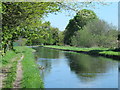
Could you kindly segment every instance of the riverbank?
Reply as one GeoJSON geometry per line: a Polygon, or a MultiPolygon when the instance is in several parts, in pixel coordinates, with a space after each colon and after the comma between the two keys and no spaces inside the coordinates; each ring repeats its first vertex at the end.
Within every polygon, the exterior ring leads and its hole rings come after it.
{"type": "Polygon", "coordinates": [[[45,47],[53,49],[61,50],[66,51],[70,51],[79,53],[83,53],[88,54],[94,56],[103,56],[109,58],[116,59],[114,60],[119,60],[120,58],[120,52],[118,51],[112,50],[114,49],[106,48],[81,48],[77,47],[65,46],[57,46],[49,45],[47,45],[42,47],[45,47]]]}
{"type": "Polygon", "coordinates": [[[31,48],[26,47],[22,47],[21,46],[17,47],[13,47],[16,49],[16,53],[12,51],[8,51],[5,56],[2,57],[2,67],[0,69],[2,70],[1,74],[3,74],[2,81],[3,85],[2,83],[2,88],[13,88],[15,84],[14,82],[16,82],[18,76],[17,75],[17,70],[20,69],[16,67],[18,67],[17,65],[19,64],[18,61],[19,60],[22,58],[20,57],[24,57],[22,59],[20,62],[21,62],[22,69],[21,73],[22,71],[22,78],[20,82],[20,88],[43,88],[44,86],[39,73],[40,73],[40,72],[36,63],[35,62],[34,54],[33,53],[35,50],[31,48]]]}

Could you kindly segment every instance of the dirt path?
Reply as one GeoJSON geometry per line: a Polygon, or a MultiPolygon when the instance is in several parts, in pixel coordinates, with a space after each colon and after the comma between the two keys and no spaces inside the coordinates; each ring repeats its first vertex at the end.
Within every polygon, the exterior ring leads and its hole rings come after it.
{"type": "MultiPolygon", "coordinates": [[[[6,78],[8,73],[9,73],[9,69],[11,66],[11,64],[8,64],[7,67],[0,68],[0,88],[3,88],[4,84],[4,82],[3,82],[5,78],[6,78]]],[[[15,61],[17,57],[16,57],[11,60],[13,63],[15,61]]],[[[2,65],[1,64],[1,66],[2,66],[2,65]]]]}
{"type": "Polygon", "coordinates": [[[17,68],[16,75],[16,79],[14,83],[13,84],[13,88],[20,88],[20,84],[22,79],[23,70],[22,72],[22,65],[21,61],[24,57],[22,54],[22,58],[21,56],[20,60],[18,60],[17,68]]]}

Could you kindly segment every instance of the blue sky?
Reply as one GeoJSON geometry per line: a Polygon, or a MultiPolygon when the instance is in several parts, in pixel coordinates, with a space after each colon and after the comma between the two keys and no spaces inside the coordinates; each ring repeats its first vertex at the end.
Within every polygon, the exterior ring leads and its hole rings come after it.
{"type": "MultiPolygon", "coordinates": [[[[96,9],[91,8],[87,8],[94,11],[99,18],[104,20],[109,23],[111,23],[115,26],[118,27],[118,3],[117,2],[113,2],[110,4],[105,6],[99,5],[96,6],[96,9]]],[[[63,31],[69,22],[69,20],[73,18],[73,16],[67,16],[68,13],[67,12],[63,12],[61,13],[56,14],[58,15],[53,14],[49,14],[48,17],[45,18],[45,21],[50,21],[52,26],[55,27],[59,28],[59,30],[63,31]]],[[[75,14],[73,11],[72,13],[75,15],[75,14]]]]}

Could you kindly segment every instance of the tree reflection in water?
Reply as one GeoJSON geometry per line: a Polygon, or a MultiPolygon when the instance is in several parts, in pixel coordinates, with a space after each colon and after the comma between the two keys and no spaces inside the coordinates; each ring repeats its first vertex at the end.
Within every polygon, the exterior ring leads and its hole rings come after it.
{"type": "Polygon", "coordinates": [[[100,57],[93,57],[88,55],[76,53],[71,52],[73,53],[68,52],[70,53],[65,53],[65,55],[69,61],[69,64],[71,71],[75,72],[80,79],[81,80],[84,82],[87,82],[92,81],[98,77],[104,74],[109,70],[110,66],[113,67],[111,66],[115,66],[114,65],[113,61],[112,61],[108,59],[108,60],[104,58],[100,57]]]}
{"type": "Polygon", "coordinates": [[[40,48],[36,48],[36,50],[35,55],[37,56],[36,60],[37,58],[37,63],[42,66],[46,68],[42,70],[41,71],[41,76],[44,80],[47,76],[52,78],[56,77],[58,79],[60,79],[55,76],[58,71],[60,75],[58,75],[56,76],[60,76],[64,74],[67,74],[72,77],[73,76],[75,76],[71,74],[74,73],[77,78],[71,78],[71,80],[73,80],[77,79],[81,81],[81,82],[86,84],[87,83],[94,81],[95,81],[103,76],[108,75],[109,77],[109,70],[111,70],[111,69],[116,67],[116,61],[113,61],[113,60],[102,57],[95,57],[88,55],[79,53],[71,52],[66,52],[58,50],[51,49],[45,48],[38,47],[40,48]],[[62,66],[61,64],[62,62],[62,66]],[[66,70],[68,71],[65,71],[66,70]]]}
{"type": "Polygon", "coordinates": [[[41,70],[40,74],[41,72],[41,77],[44,78],[44,76],[48,75],[50,73],[52,66],[51,68],[52,63],[51,60],[59,58],[59,52],[52,49],[47,50],[49,49],[47,48],[38,47],[33,49],[37,50],[36,51],[35,54],[37,58],[36,58],[38,62],[39,65],[45,68],[42,70],[41,70]]]}

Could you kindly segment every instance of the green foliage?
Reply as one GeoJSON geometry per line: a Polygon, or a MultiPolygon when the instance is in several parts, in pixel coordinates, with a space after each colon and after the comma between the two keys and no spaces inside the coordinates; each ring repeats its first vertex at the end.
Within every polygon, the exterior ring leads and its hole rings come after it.
{"type": "Polygon", "coordinates": [[[41,18],[42,20],[43,16],[46,16],[48,12],[49,13],[55,12],[60,10],[59,9],[56,3],[50,2],[3,2],[2,5],[3,8],[2,9],[3,12],[2,13],[3,18],[2,23],[3,28],[1,29],[3,29],[2,40],[2,45],[5,53],[7,50],[8,45],[10,49],[13,49],[13,43],[15,40],[19,40],[17,39],[22,36],[23,37],[27,37],[25,38],[31,39],[30,36],[33,35],[35,36],[35,32],[36,28],[40,28],[41,18]],[[32,34],[31,32],[32,29],[32,34]]]}
{"type": "Polygon", "coordinates": [[[64,45],[64,33],[63,32],[59,32],[59,44],[57,45],[64,45]]]}
{"type": "Polygon", "coordinates": [[[41,23],[41,25],[38,29],[37,27],[36,33],[35,31],[34,34],[30,35],[29,33],[30,36],[29,37],[30,39],[28,40],[27,44],[30,45],[30,43],[31,42],[31,45],[35,45],[48,44],[55,45],[59,43],[59,37],[60,39],[59,34],[59,29],[57,28],[52,27],[50,24],[50,22],[44,22],[46,23],[41,23]],[[30,40],[32,40],[30,42],[29,41],[30,40]]]}
{"type": "Polygon", "coordinates": [[[97,19],[97,17],[95,13],[93,11],[84,9],[82,10],[81,10],[75,15],[77,16],[73,16],[75,17],[69,21],[69,23],[66,28],[64,32],[65,36],[64,39],[64,43],[70,45],[71,43],[71,38],[75,33],[77,31],[83,28],[86,24],[92,20],[97,19]]]}
{"type": "Polygon", "coordinates": [[[94,44],[93,38],[92,40],[92,35],[90,35],[88,31],[84,30],[80,30],[82,31],[77,31],[73,37],[71,39],[71,44],[74,46],[89,47],[93,46],[92,45],[93,42],[94,44]],[[86,38],[87,35],[87,40],[86,38]]]}
{"type": "MultiPolygon", "coordinates": [[[[63,1],[64,2],[34,2],[33,1],[36,1],[37,0],[32,0],[32,1],[32,2],[9,2],[5,2],[7,1],[2,2],[2,11],[0,5],[0,9],[2,13],[2,28],[3,32],[2,37],[2,47],[4,51],[5,54],[8,49],[6,48],[13,49],[13,43],[16,39],[17,40],[22,37],[27,39],[30,45],[31,45],[33,40],[37,40],[41,43],[47,43],[49,42],[45,42],[46,38],[47,38],[50,43],[48,44],[56,44],[58,43],[57,36],[55,39],[57,40],[53,40],[48,38],[50,35],[44,30],[40,29],[42,24],[42,19],[50,13],[55,13],[64,10],[69,11],[71,10],[76,11],[81,7],[91,6],[94,5],[90,2],[82,2],[78,4],[79,3],[67,3],[63,1]],[[39,33],[40,33],[40,35],[36,34],[39,33]]],[[[91,16],[91,18],[90,17],[86,19],[85,18],[87,17],[81,17],[85,20],[90,19],[94,18],[94,16],[91,16]]],[[[87,12],[91,15],[92,12],[90,11],[87,12]]],[[[76,15],[76,19],[81,19],[77,17],[76,15]]],[[[86,10],[82,11],[84,12],[88,11],[86,10]]],[[[26,0],[21,0],[24,1],[28,1],[26,0]]],[[[82,21],[81,23],[83,23],[82,21]]],[[[17,0],[14,0],[15,1],[17,0]]]]}
{"type": "Polygon", "coordinates": [[[117,28],[115,28],[111,25],[107,24],[105,21],[101,20],[95,20],[90,22],[83,28],[83,29],[76,32],[75,31],[75,35],[70,39],[72,40],[71,44],[75,46],[84,47],[105,47],[112,48],[117,47],[117,33],[118,33],[116,29],[117,28]]]}

